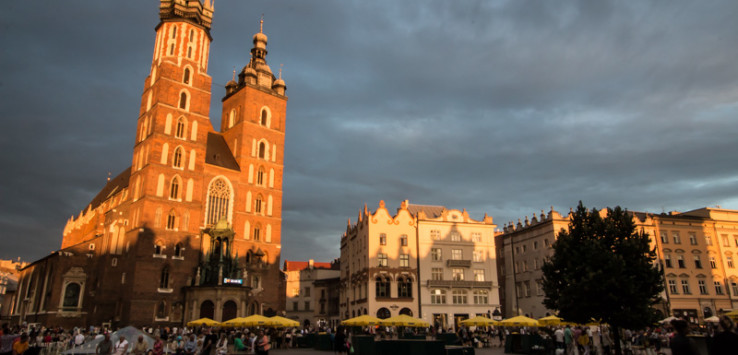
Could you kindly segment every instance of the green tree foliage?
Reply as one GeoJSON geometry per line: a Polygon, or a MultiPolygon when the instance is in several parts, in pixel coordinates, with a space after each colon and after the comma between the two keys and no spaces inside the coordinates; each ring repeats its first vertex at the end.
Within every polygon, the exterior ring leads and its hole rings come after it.
{"type": "Polygon", "coordinates": [[[654,323],[656,316],[653,306],[659,299],[659,295],[663,288],[663,277],[658,265],[654,263],[656,258],[655,249],[650,249],[649,236],[642,230],[638,231],[631,214],[619,207],[608,209],[603,219],[597,210],[588,211],[580,202],[570,222],[568,231],[562,229],[553,245],[554,255],[542,265],[543,276],[544,303],[547,308],[560,311],[558,315],[566,320],[584,324],[594,319],[612,325],[615,331],[619,328],[640,329],[654,323]]]}

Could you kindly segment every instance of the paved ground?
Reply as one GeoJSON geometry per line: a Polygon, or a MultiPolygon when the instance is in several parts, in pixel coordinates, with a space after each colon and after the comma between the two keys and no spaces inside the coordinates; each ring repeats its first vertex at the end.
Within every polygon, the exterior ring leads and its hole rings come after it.
{"type": "MultiPolygon", "coordinates": [[[[280,349],[278,350],[270,350],[269,353],[272,354],[287,354],[310,355],[330,355],[334,353],[331,351],[322,351],[311,349],[280,349]]],[[[475,355],[503,355],[505,349],[498,347],[496,348],[481,348],[475,349],[475,355]]]]}

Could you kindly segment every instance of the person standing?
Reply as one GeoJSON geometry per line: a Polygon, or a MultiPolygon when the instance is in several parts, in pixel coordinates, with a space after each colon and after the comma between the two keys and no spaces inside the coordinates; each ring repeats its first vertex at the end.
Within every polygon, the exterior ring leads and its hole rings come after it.
{"type": "Polygon", "coordinates": [[[564,339],[564,331],[561,327],[557,327],[557,328],[554,333],[554,337],[557,349],[564,349],[565,344],[564,339]]]}
{"type": "Polygon", "coordinates": [[[225,333],[223,333],[218,341],[216,345],[216,354],[219,355],[226,355],[228,351],[227,347],[228,347],[227,339],[225,333]]]}
{"type": "Polygon", "coordinates": [[[715,335],[709,351],[711,355],[730,355],[735,354],[738,349],[738,335],[734,331],[734,323],[728,316],[724,315],[720,317],[718,325],[721,331],[715,335]]]}
{"type": "Polygon", "coordinates": [[[110,334],[109,333],[105,333],[103,340],[99,343],[98,344],[96,348],[96,354],[99,355],[110,355],[112,354],[113,344],[110,338],[110,334]]]}
{"type": "Polygon", "coordinates": [[[573,339],[574,339],[574,335],[571,329],[570,325],[566,325],[566,327],[564,331],[564,338],[566,349],[566,354],[569,355],[573,355],[574,353],[574,349],[575,347],[573,339]]]}
{"type": "Polygon", "coordinates": [[[12,354],[15,355],[22,355],[28,350],[29,346],[29,338],[27,334],[23,333],[18,341],[15,342],[12,347],[12,354]]]}
{"type": "Polygon", "coordinates": [[[184,349],[184,354],[187,355],[195,355],[197,347],[197,342],[194,334],[190,334],[187,341],[185,342],[184,349]]]}
{"type": "Polygon", "coordinates": [[[268,355],[268,351],[270,350],[270,342],[268,338],[264,333],[264,332],[265,331],[259,330],[255,345],[256,349],[256,354],[259,355],[268,355]]]}
{"type": "Polygon", "coordinates": [[[339,326],[334,336],[334,342],[333,350],[334,348],[334,353],[342,354],[346,352],[346,340],[345,333],[343,328],[339,326]]]}
{"type": "Polygon", "coordinates": [[[671,324],[675,330],[675,334],[671,340],[670,347],[673,355],[699,355],[700,353],[697,349],[696,345],[693,340],[688,338],[687,336],[689,332],[689,326],[685,320],[678,319],[672,321],[671,324]]]}

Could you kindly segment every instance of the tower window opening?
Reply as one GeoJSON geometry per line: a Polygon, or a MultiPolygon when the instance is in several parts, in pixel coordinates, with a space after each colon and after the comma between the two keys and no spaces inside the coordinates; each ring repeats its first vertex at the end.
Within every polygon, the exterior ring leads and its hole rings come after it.
{"type": "Polygon", "coordinates": [[[267,112],[266,110],[262,110],[261,113],[261,125],[266,126],[267,124],[267,112]]]}
{"type": "Polygon", "coordinates": [[[262,198],[260,194],[255,200],[254,209],[255,213],[262,213],[262,198]]]}
{"type": "Polygon", "coordinates": [[[166,229],[169,230],[175,230],[176,228],[176,216],[174,213],[174,211],[173,211],[171,212],[170,212],[167,218],[167,224],[166,229]]]}
{"type": "Polygon", "coordinates": [[[187,56],[188,58],[192,58],[192,47],[188,47],[187,56]]]}
{"type": "Polygon", "coordinates": [[[175,45],[174,43],[170,45],[169,55],[173,55],[174,53],[175,45]]]}
{"type": "Polygon", "coordinates": [[[264,167],[260,167],[257,173],[257,185],[264,185],[264,178],[265,172],[263,168],[264,167]]]}
{"type": "Polygon", "coordinates": [[[188,98],[186,93],[184,92],[183,91],[180,95],[180,99],[179,106],[180,109],[186,109],[187,107],[187,102],[188,98]]]}
{"type": "Polygon", "coordinates": [[[177,26],[175,26],[177,25],[173,26],[172,31],[172,37],[171,37],[172,39],[176,38],[177,26]]]}
{"type": "Polygon", "coordinates": [[[161,272],[160,280],[160,284],[159,287],[163,289],[165,289],[169,288],[169,272],[168,267],[164,267],[161,272]]]}
{"type": "Polygon", "coordinates": [[[189,33],[189,40],[191,43],[194,39],[194,30],[191,29],[189,33]]]}
{"type": "Polygon", "coordinates": [[[260,142],[259,144],[258,157],[262,159],[265,158],[266,146],[267,145],[263,142],[260,142]]]}
{"type": "Polygon", "coordinates": [[[176,177],[172,180],[171,184],[170,193],[170,199],[175,199],[175,200],[179,199],[179,187],[180,183],[178,177],[176,177]]]}
{"type": "Polygon", "coordinates": [[[260,241],[260,226],[256,226],[254,229],[253,236],[254,241],[260,241]]]}
{"type": "Polygon", "coordinates": [[[180,117],[177,122],[176,130],[174,135],[178,138],[185,138],[185,125],[184,118],[180,117]]]}
{"type": "Polygon", "coordinates": [[[182,168],[182,149],[181,147],[177,147],[174,152],[173,157],[173,166],[176,168],[182,168]]]}
{"type": "Polygon", "coordinates": [[[185,68],[183,78],[183,83],[185,84],[189,84],[190,82],[190,72],[189,68],[185,68]]]}

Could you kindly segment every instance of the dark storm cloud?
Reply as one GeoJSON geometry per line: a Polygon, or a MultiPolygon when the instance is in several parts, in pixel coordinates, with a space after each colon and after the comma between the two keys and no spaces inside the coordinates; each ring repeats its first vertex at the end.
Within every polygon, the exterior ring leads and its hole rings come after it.
{"type": "MultiPolygon", "coordinates": [[[[275,74],[283,63],[289,96],[284,179],[283,258],[328,260],[338,255],[337,239],[366,202],[373,211],[382,198],[393,211],[402,200],[467,209],[475,219],[488,212],[500,224],[554,207],[563,213],[580,200],[590,207],[620,206],[652,212],[689,209],[719,204],[737,209],[738,166],[737,161],[738,65],[738,4],[731,2],[648,1],[627,3],[612,1],[467,1],[463,2],[325,1],[220,1],[216,3],[210,66],[214,84],[211,116],[217,129],[224,83],[248,61],[251,38],[264,12],[270,65],[275,74]]],[[[0,175],[0,228],[4,245],[0,257],[36,258],[57,247],[65,219],[79,212],[104,183],[109,170],[115,175],[129,165],[143,81],[149,70],[157,6],[145,1],[109,2],[47,2],[11,2],[0,16],[3,72],[0,89],[4,117],[0,123],[3,170],[0,175]]]]}

